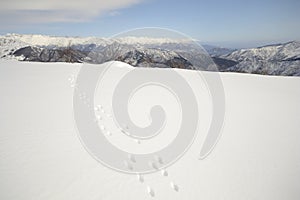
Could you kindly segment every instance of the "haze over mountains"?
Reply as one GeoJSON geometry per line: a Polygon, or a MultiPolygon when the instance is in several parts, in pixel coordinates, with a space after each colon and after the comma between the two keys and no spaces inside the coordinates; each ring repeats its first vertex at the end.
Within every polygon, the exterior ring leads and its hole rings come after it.
{"type": "Polygon", "coordinates": [[[9,34],[4,36],[0,36],[0,57],[3,59],[17,59],[21,61],[60,62],[85,62],[98,64],[113,60],[121,61],[136,67],[180,68],[186,69],[216,71],[217,69],[209,64],[205,55],[208,53],[217,65],[219,71],[228,72],[236,72],[251,73],[269,75],[300,76],[300,41],[294,41],[283,44],[278,44],[255,48],[238,50],[206,45],[202,45],[206,52],[195,43],[187,40],[179,39],[135,37],[113,38],[113,39],[90,37],[83,38],[77,37],[57,37],[38,35],[29,35],[9,34]]]}

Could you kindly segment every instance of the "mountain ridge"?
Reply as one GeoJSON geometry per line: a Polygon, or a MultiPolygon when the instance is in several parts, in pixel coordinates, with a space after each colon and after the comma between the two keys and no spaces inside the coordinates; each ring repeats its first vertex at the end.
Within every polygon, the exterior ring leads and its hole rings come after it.
{"type": "Polygon", "coordinates": [[[113,60],[118,60],[132,65],[136,67],[157,67],[168,68],[166,67],[200,70],[249,73],[269,75],[300,76],[300,41],[294,41],[278,44],[271,44],[255,48],[241,49],[229,49],[221,47],[206,45],[200,46],[197,41],[182,39],[161,38],[139,37],[105,38],[89,37],[69,37],[55,36],[33,35],[8,34],[4,36],[0,36],[0,57],[4,59],[17,59],[21,61],[56,62],[86,62],[98,64],[113,60]],[[218,68],[218,70],[211,66],[211,61],[206,57],[211,57],[218,68]]]}

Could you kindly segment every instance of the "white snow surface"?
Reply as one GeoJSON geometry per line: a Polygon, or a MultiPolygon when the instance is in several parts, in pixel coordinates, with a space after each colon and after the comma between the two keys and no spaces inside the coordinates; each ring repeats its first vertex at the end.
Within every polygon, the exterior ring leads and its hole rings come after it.
{"type": "MultiPolygon", "coordinates": [[[[142,199],[179,200],[213,200],[217,199],[228,200],[250,199],[255,200],[298,200],[300,196],[300,89],[300,77],[275,77],[230,73],[202,72],[221,76],[225,90],[226,102],[226,118],[221,138],[212,153],[205,160],[199,160],[198,156],[210,122],[211,114],[211,103],[204,83],[198,79],[197,71],[183,70],[175,70],[187,80],[192,87],[199,105],[199,132],[196,140],[184,156],[163,172],[139,176],[120,173],[105,167],[90,156],[81,143],[74,123],[72,100],[74,81],[81,64],[53,63],[35,63],[0,60],[0,199],[7,200],[64,200],[68,199],[77,200],[138,200],[142,199]]],[[[110,113],[109,98],[112,93],[112,88],[103,88],[104,102],[100,107],[105,109],[105,114],[110,113]]],[[[133,69],[124,63],[117,63],[112,72],[116,76],[121,75],[133,69]]],[[[133,120],[148,124],[146,117],[139,117],[141,108],[132,114],[133,120]]],[[[117,133],[112,131],[112,142],[118,143],[120,138],[117,133]]],[[[166,124],[170,131],[179,127],[176,124],[166,124]]],[[[154,95],[143,92],[144,99],[152,99],[154,95]]],[[[133,141],[127,141],[119,144],[126,148],[133,141]]],[[[173,136],[162,137],[160,141],[170,140],[173,136]]],[[[149,69],[158,71],[173,69],[149,69]]],[[[155,142],[158,146],[164,144],[155,142]]],[[[97,67],[104,67],[104,64],[97,67]]]]}

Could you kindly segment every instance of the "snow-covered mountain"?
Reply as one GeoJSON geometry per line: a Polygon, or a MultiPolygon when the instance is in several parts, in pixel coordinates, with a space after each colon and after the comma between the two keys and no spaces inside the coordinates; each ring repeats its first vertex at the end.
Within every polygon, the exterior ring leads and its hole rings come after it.
{"type": "Polygon", "coordinates": [[[215,68],[210,66],[207,60],[207,51],[213,59],[220,71],[240,72],[273,75],[300,76],[300,42],[295,41],[283,44],[279,44],[249,49],[235,50],[207,45],[203,45],[204,49],[188,40],[181,39],[159,38],[135,37],[112,38],[80,37],[59,37],[39,35],[30,35],[8,34],[4,36],[0,36],[0,57],[7,59],[16,59],[24,61],[55,62],[86,62],[100,64],[108,61],[115,60],[122,61],[137,67],[160,67],[164,68],[169,67],[189,69],[215,71],[215,68]]]}
{"type": "Polygon", "coordinates": [[[1,44],[2,46],[2,41],[14,41],[18,43],[36,46],[67,46],[71,43],[73,45],[79,45],[94,44],[103,46],[117,42],[125,44],[139,44],[143,45],[148,44],[159,44],[184,42],[188,42],[188,40],[181,39],[161,38],[136,37],[132,37],[128,36],[129,37],[115,38],[110,38],[88,37],[74,37],[64,36],[66,37],[58,36],[36,35],[11,34],[6,34],[8,35],[0,36],[1,44]]]}
{"type": "Polygon", "coordinates": [[[239,50],[227,55],[221,56],[221,58],[237,62],[237,64],[227,69],[227,71],[240,72],[275,75],[300,76],[300,41],[294,41],[283,44],[272,45],[249,49],[245,49],[239,50]]]}
{"type": "MultiPolygon", "coordinates": [[[[193,55],[187,55],[188,50],[191,50],[191,42],[186,40],[181,39],[157,38],[135,37],[111,38],[112,39],[89,37],[85,38],[73,37],[56,37],[37,35],[26,35],[10,34],[0,37],[0,50],[1,58],[14,59],[25,61],[56,62],[87,62],[100,64],[108,61],[115,60],[122,61],[137,67],[169,67],[189,69],[202,69],[200,65],[194,63],[204,63],[201,60],[193,59],[193,55]],[[189,61],[185,59],[189,57],[189,61]]],[[[197,45],[195,45],[194,49],[199,49],[204,53],[206,52],[197,45]]]]}

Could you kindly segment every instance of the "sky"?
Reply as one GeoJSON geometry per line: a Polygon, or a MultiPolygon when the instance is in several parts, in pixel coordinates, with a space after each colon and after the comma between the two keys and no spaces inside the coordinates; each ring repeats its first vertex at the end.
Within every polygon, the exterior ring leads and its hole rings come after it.
{"type": "Polygon", "coordinates": [[[183,33],[204,43],[236,48],[260,46],[265,44],[285,42],[293,40],[300,40],[300,0],[250,0],[246,1],[240,0],[151,0],[87,0],[83,1],[67,0],[53,0],[49,1],[37,0],[1,0],[0,5],[0,34],[3,35],[9,33],[32,34],[40,34],[62,36],[86,36],[109,37],[120,32],[136,28],[149,27],[158,27],[172,29],[183,33]]]}

